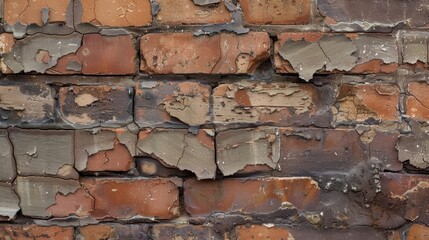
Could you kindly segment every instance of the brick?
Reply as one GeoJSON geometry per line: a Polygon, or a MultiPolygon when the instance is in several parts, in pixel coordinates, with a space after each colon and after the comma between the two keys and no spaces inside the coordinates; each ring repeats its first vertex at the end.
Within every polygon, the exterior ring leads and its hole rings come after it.
{"type": "Polygon", "coordinates": [[[76,131],[75,146],[74,151],[76,159],[75,162],[75,166],[78,171],[90,172],[107,171],[129,171],[133,166],[133,158],[136,154],[137,135],[129,132],[123,128],[117,129],[104,129],[95,133],[83,130],[76,131]]]}
{"type": "Polygon", "coordinates": [[[344,84],[340,86],[334,113],[336,123],[340,124],[361,123],[367,123],[371,124],[383,122],[399,121],[399,106],[400,90],[396,85],[382,84],[372,84],[358,85],[344,84]]]}
{"type": "Polygon", "coordinates": [[[220,0],[219,3],[205,6],[200,6],[195,4],[191,1],[187,0],[157,0],[160,10],[156,16],[156,20],[161,24],[171,25],[192,24],[208,24],[223,23],[230,22],[231,20],[230,12],[226,8],[223,0],[220,0]],[[182,14],[177,14],[179,12],[182,14]]]}
{"type": "Polygon", "coordinates": [[[327,85],[319,87],[309,84],[287,83],[282,82],[264,83],[246,82],[242,81],[237,83],[229,84],[221,84],[213,90],[213,105],[214,123],[220,127],[223,126],[227,127],[242,124],[266,124],[280,126],[289,126],[293,125],[304,126],[314,125],[322,127],[329,127],[332,119],[331,107],[335,100],[335,88],[327,85]]]}
{"type": "Polygon", "coordinates": [[[406,239],[409,240],[424,240],[429,238],[429,227],[419,224],[412,224],[410,228],[406,239]]]}
{"type": "Polygon", "coordinates": [[[246,0],[239,0],[241,7],[243,10],[244,16],[246,23],[251,24],[306,24],[310,22],[311,18],[311,0],[289,1],[276,0],[268,1],[246,0]]]}
{"type": "Polygon", "coordinates": [[[124,179],[102,178],[86,178],[81,181],[86,190],[87,189],[89,193],[95,200],[94,211],[91,216],[97,219],[128,219],[143,218],[166,219],[172,219],[178,217],[179,213],[179,191],[174,183],[165,179],[124,179]]]}
{"type": "Polygon", "coordinates": [[[299,73],[299,77],[307,81],[312,80],[314,73],[329,73],[336,72],[365,74],[372,73],[393,73],[397,71],[399,58],[395,37],[391,35],[375,34],[335,34],[313,33],[282,33],[278,35],[278,40],[275,44],[274,48],[275,52],[274,62],[275,68],[278,73],[299,73]]]}
{"type": "Polygon", "coordinates": [[[294,239],[292,235],[287,229],[278,227],[269,227],[262,225],[252,225],[248,226],[238,226],[235,228],[236,240],[257,239],[294,239]]]}
{"type": "Polygon", "coordinates": [[[49,69],[48,73],[55,74],[72,74],[81,73],[87,75],[132,75],[136,73],[137,69],[137,52],[133,38],[129,35],[106,36],[99,34],[85,34],[82,39],[82,43],[78,45],[79,49],[70,54],[61,56],[56,65],[51,69],[49,69]]]}
{"type": "Polygon", "coordinates": [[[179,169],[175,167],[171,167],[165,166],[165,164],[156,159],[154,159],[150,157],[138,157],[136,160],[136,166],[141,176],[150,177],[173,177],[177,176],[178,177],[192,177],[194,174],[188,171],[182,171],[179,169]]]}
{"type": "Polygon", "coordinates": [[[137,84],[134,111],[135,109],[135,122],[141,127],[177,127],[186,128],[187,125],[194,126],[204,125],[210,123],[210,98],[211,90],[210,86],[193,82],[183,82],[179,83],[173,82],[153,82],[145,81],[137,84]]]}
{"type": "Polygon", "coordinates": [[[124,126],[132,122],[132,103],[133,101],[129,94],[132,90],[131,88],[120,86],[75,86],[71,87],[62,87],[59,91],[59,95],[60,113],[64,120],[73,127],[92,127],[96,126],[117,127],[124,126]]]}
{"type": "Polygon", "coordinates": [[[63,227],[53,226],[49,227],[39,226],[32,224],[30,225],[0,225],[0,239],[23,240],[29,239],[40,240],[56,239],[67,240],[73,240],[74,229],[71,227],[63,227]]]}
{"type": "MultiPolygon", "coordinates": [[[[20,209],[19,205],[20,201],[19,197],[17,195],[14,191],[11,184],[5,183],[1,183],[0,181],[0,221],[5,220],[13,220],[20,209]]],[[[1,232],[0,235],[1,237],[1,232]]]]}
{"type": "Polygon", "coordinates": [[[187,129],[145,129],[140,132],[137,146],[140,156],[150,156],[158,159],[169,166],[176,167],[182,170],[189,170],[196,174],[198,179],[214,179],[216,174],[215,152],[214,147],[213,130],[208,130],[200,129],[197,134],[190,133],[187,129]]]}
{"type": "Polygon", "coordinates": [[[14,86],[0,86],[0,93],[1,97],[0,108],[0,114],[1,118],[0,125],[1,127],[16,126],[39,126],[54,119],[54,91],[46,85],[36,84],[24,84],[26,85],[14,86]]]}
{"type": "Polygon", "coordinates": [[[402,45],[401,50],[402,62],[408,64],[413,64],[418,65],[418,63],[427,64],[428,62],[428,40],[429,34],[426,32],[403,32],[401,37],[402,39],[402,45]]]}
{"type": "Polygon", "coordinates": [[[246,214],[267,214],[288,206],[292,205],[300,210],[314,210],[319,201],[320,195],[320,190],[316,182],[309,178],[260,178],[258,179],[228,179],[213,181],[199,181],[192,179],[185,181],[184,186],[184,199],[187,212],[192,216],[206,216],[215,213],[229,213],[240,212],[246,214]]]}
{"type": "Polygon", "coordinates": [[[408,94],[406,98],[406,114],[412,118],[419,121],[428,121],[429,117],[429,111],[426,106],[429,101],[429,97],[424,93],[429,89],[429,85],[423,82],[412,82],[408,84],[408,94]]]}
{"type": "Polygon", "coordinates": [[[14,148],[14,155],[16,159],[17,171],[20,176],[58,176],[64,178],[73,178],[77,179],[78,175],[74,168],[74,156],[73,152],[74,144],[74,131],[54,130],[22,130],[17,128],[9,129],[10,138],[14,148]]]}
{"type": "Polygon", "coordinates": [[[220,240],[224,239],[219,233],[215,232],[213,228],[207,226],[197,225],[183,225],[163,224],[159,224],[152,227],[153,238],[154,240],[171,239],[207,239],[220,240]]]}
{"type": "Polygon", "coordinates": [[[69,215],[84,216],[88,216],[92,210],[94,202],[91,196],[87,195],[85,191],[83,191],[78,181],[72,180],[67,180],[59,178],[45,177],[24,177],[18,176],[15,182],[15,188],[19,197],[21,200],[20,204],[22,215],[37,218],[60,217],[64,217],[69,215]]]}
{"type": "Polygon", "coordinates": [[[152,20],[151,9],[151,5],[149,0],[125,0],[121,1],[103,0],[79,0],[80,4],[77,9],[75,7],[75,20],[79,23],[89,23],[96,26],[107,27],[142,27],[151,25],[152,20]],[[78,18],[79,14],[81,14],[81,18],[78,18]]]}
{"type": "Polygon", "coordinates": [[[103,239],[107,240],[122,239],[149,239],[149,225],[143,224],[129,224],[125,225],[112,223],[113,224],[108,224],[90,225],[78,228],[77,232],[76,239],[83,240],[96,240],[103,239]]]}
{"type": "Polygon", "coordinates": [[[2,167],[0,169],[0,182],[12,182],[16,176],[16,170],[15,161],[13,153],[13,148],[11,142],[10,143],[8,132],[5,130],[0,130],[0,163],[2,167]]]}
{"type": "Polygon", "coordinates": [[[332,30],[337,31],[372,31],[381,30],[388,31],[397,26],[403,27],[408,26],[412,28],[419,28],[426,27],[428,22],[426,17],[429,13],[428,9],[424,7],[427,2],[426,0],[419,0],[410,2],[406,2],[399,0],[395,0],[391,1],[387,0],[367,2],[359,1],[349,2],[351,1],[341,0],[333,2],[329,0],[322,0],[317,2],[317,6],[320,13],[325,17],[325,21],[332,30]],[[371,8],[371,12],[367,10],[371,8]]]}
{"type": "Polygon", "coordinates": [[[147,73],[158,74],[190,74],[194,73],[211,74],[241,74],[252,73],[263,62],[269,59],[270,40],[267,33],[259,32],[253,32],[243,35],[239,35],[224,33],[218,34],[211,36],[201,36],[197,37],[190,33],[158,33],[148,34],[141,37],[140,44],[141,64],[139,69],[147,73]]]}
{"type": "MultiPolygon", "coordinates": [[[[16,41],[14,38],[13,34],[6,33],[2,33],[1,35],[0,33],[0,54],[3,55],[10,52],[12,49],[16,41]]],[[[12,73],[10,69],[5,65],[3,57],[0,57],[0,71],[3,73],[12,73]]]]}

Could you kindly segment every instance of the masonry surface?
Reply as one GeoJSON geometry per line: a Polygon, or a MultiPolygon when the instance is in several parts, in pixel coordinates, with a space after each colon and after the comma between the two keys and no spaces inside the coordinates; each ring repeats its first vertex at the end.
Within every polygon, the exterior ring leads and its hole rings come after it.
{"type": "Polygon", "coordinates": [[[137,239],[208,239],[363,240],[429,240],[429,0],[366,0],[358,1],[336,0],[19,0],[0,0],[0,240],[20,239],[101,240],[137,239]]]}

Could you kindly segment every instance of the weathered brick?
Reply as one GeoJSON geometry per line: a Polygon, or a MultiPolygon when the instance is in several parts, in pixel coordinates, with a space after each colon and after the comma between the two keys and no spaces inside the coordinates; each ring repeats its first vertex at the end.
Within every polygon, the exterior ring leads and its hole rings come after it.
{"type": "Polygon", "coordinates": [[[307,81],[313,78],[313,73],[341,72],[348,73],[392,73],[397,70],[399,58],[396,43],[396,39],[393,35],[370,34],[335,34],[313,33],[283,33],[278,35],[278,40],[275,44],[274,48],[275,50],[274,63],[277,73],[299,73],[299,77],[307,81]]]}
{"type": "Polygon", "coordinates": [[[425,169],[429,167],[429,153],[428,149],[429,143],[429,135],[421,128],[417,122],[411,122],[413,132],[409,134],[404,134],[400,136],[396,147],[398,151],[398,159],[402,162],[407,162],[418,169],[425,169]]]}
{"type": "Polygon", "coordinates": [[[156,159],[155,159],[148,157],[138,157],[136,161],[136,166],[141,176],[150,177],[176,177],[174,176],[181,177],[192,177],[193,173],[186,171],[182,171],[179,169],[175,167],[171,167],[165,166],[165,164],[156,159]]]}
{"type": "Polygon", "coordinates": [[[85,188],[94,199],[94,212],[90,215],[98,219],[121,219],[142,218],[171,219],[179,216],[179,191],[174,183],[165,179],[135,179],[91,178],[85,178],[81,181],[85,188]]]}
{"type": "Polygon", "coordinates": [[[240,212],[246,214],[261,214],[270,213],[283,208],[293,206],[300,210],[314,210],[319,201],[320,194],[320,190],[316,182],[309,178],[262,178],[258,179],[228,179],[213,181],[199,181],[192,179],[185,181],[184,186],[184,199],[187,212],[192,216],[205,216],[214,213],[229,213],[240,212]]]}
{"type": "Polygon", "coordinates": [[[59,240],[73,240],[74,230],[72,227],[62,227],[54,226],[48,227],[40,226],[34,225],[0,225],[0,239],[23,240],[29,239],[40,240],[58,239],[59,240]]]}
{"type": "Polygon", "coordinates": [[[6,33],[2,33],[1,35],[0,33],[0,52],[1,56],[0,59],[0,71],[3,73],[12,73],[10,69],[5,65],[3,55],[10,52],[12,49],[16,41],[13,36],[13,34],[6,33]]]}
{"type": "Polygon", "coordinates": [[[96,133],[82,130],[76,131],[75,136],[75,146],[74,150],[75,156],[75,166],[78,171],[129,171],[133,166],[133,158],[136,154],[137,135],[129,132],[124,128],[118,129],[104,129],[96,133]]]}
{"type": "Polygon", "coordinates": [[[419,224],[413,224],[410,228],[407,235],[407,240],[424,240],[429,238],[429,227],[419,224]]]}
{"type": "Polygon", "coordinates": [[[344,84],[340,86],[334,111],[335,119],[336,123],[340,124],[361,123],[367,123],[371,124],[383,122],[399,121],[399,105],[400,91],[398,86],[386,84],[360,84],[358,85],[344,84]]]}
{"type": "Polygon", "coordinates": [[[109,27],[133,27],[131,26],[139,27],[151,25],[152,20],[151,9],[151,5],[149,0],[124,0],[120,1],[104,0],[79,0],[77,6],[74,10],[75,22],[82,23],[90,23],[96,26],[109,27]]]}
{"type": "Polygon", "coordinates": [[[208,226],[196,225],[181,225],[163,224],[160,225],[156,225],[152,228],[153,238],[154,240],[173,239],[205,239],[220,240],[225,239],[212,228],[208,226]]]}
{"type": "Polygon", "coordinates": [[[238,35],[226,33],[217,34],[212,36],[201,36],[197,37],[190,33],[158,33],[148,34],[141,37],[140,44],[141,63],[140,68],[143,72],[159,74],[190,74],[194,73],[215,74],[241,74],[252,73],[263,62],[269,59],[270,40],[267,33],[259,32],[253,32],[243,35],[238,35]]]}
{"type": "Polygon", "coordinates": [[[74,180],[67,180],[59,178],[45,177],[22,177],[18,176],[15,182],[15,188],[21,200],[20,205],[21,211],[24,216],[44,218],[51,217],[65,217],[69,215],[88,216],[93,208],[94,200],[81,187],[78,181],[74,180]]]}
{"type": "Polygon", "coordinates": [[[74,146],[74,131],[56,130],[25,130],[14,128],[9,130],[10,138],[14,148],[14,155],[16,159],[17,171],[20,176],[59,176],[63,178],[78,178],[78,175],[74,168],[74,156],[73,152],[74,146]]]}
{"type": "Polygon", "coordinates": [[[213,105],[214,123],[220,126],[233,126],[236,124],[248,124],[252,125],[267,124],[279,126],[289,126],[293,125],[304,126],[314,125],[322,127],[329,127],[332,120],[332,116],[331,107],[335,101],[335,88],[327,85],[318,87],[309,84],[287,83],[282,82],[264,83],[246,82],[242,82],[231,84],[221,84],[214,89],[213,98],[213,105]]]}
{"type": "Polygon", "coordinates": [[[37,84],[24,84],[26,85],[10,86],[0,86],[0,93],[1,97],[0,106],[0,114],[1,118],[0,125],[1,127],[16,126],[39,126],[50,121],[54,118],[54,91],[45,85],[37,84]]]}
{"type": "Polygon", "coordinates": [[[311,18],[311,1],[309,0],[290,1],[278,0],[265,1],[249,0],[239,0],[241,7],[243,10],[245,21],[249,24],[306,24],[310,22],[311,18]]]}
{"type": "Polygon", "coordinates": [[[107,240],[124,239],[149,239],[150,234],[149,231],[149,225],[143,224],[130,224],[124,225],[120,224],[116,224],[108,224],[90,225],[78,228],[77,232],[76,239],[81,240],[99,240],[103,239],[107,240]]]}
{"type": "Polygon", "coordinates": [[[151,82],[145,81],[137,84],[135,102],[135,122],[141,127],[176,127],[197,126],[210,123],[210,96],[211,90],[210,86],[193,82],[183,82],[179,83],[173,82],[151,82]]]}
{"type": "MultiPolygon", "coordinates": [[[[0,181],[0,221],[5,220],[10,220],[14,219],[17,213],[20,209],[19,204],[20,200],[17,195],[14,191],[11,184],[5,183],[1,183],[0,181]]],[[[0,232],[0,236],[1,238],[1,234],[0,232]]]]}
{"type": "Polygon", "coordinates": [[[414,28],[420,28],[427,27],[428,21],[426,16],[429,14],[429,10],[426,8],[427,0],[419,0],[407,2],[396,0],[368,1],[353,1],[341,0],[337,1],[325,0],[317,1],[317,6],[321,14],[325,17],[325,21],[332,30],[339,31],[368,31],[383,30],[388,31],[392,28],[398,26],[402,27],[407,26],[414,28]]]}
{"type": "Polygon", "coordinates": [[[419,63],[424,64],[428,64],[428,41],[429,33],[425,32],[403,32],[401,38],[402,36],[402,47],[401,49],[402,63],[409,64],[414,64],[417,66],[419,63]]]}
{"type": "Polygon", "coordinates": [[[133,99],[129,96],[132,89],[128,87],[118,86],[74,86],[60,88],[59,95],[60,113],[65,121],[72,126],[77,127],[92,127],[96,126],[117,127],[123,126],[132,122],[132,105],[133,99]]]}
{"type": "Polygon", "coordinates": [[[231,18],[230,13],[225,6],[224,0],[220,0],[218,4],[212,4],[205,6],[196,5],[192,1],[188,0],[157,0],[160,10],[156,16],[156,20],[161,24],[175,25],[186,24],[208,24],[223,23],[230,22],[231,18]],[[180,14],[176,13],[180,12],[180,14]]]}
{"type": "Polygon", "coordinates": [[[5,130],[0,130],[0,166],[1,164],[0,173],[0,182],[12,182],[16,176],[16,170],[15,161],[13,153],[13,149],[10,141],[9,138],[8,132],[5,130]]]}
{"type": "Polygon", "coordinates": [[[198,179],[215,179],[216,169],[214,143],[213,136],[215,131],[209,130],[200,129],[197,134],[190,133],[187,129],[146,129],[140,132],[137,147],[140,155],[151,156],[170,166],[176,167],[182,170],[189,170],[195,173],[198,179]]]}
{"type": "Polygon", "coordinates": [[[422,82],[412,82],[408,84],[408,95],[406,98],[406,114],[416,120],[421,121],[429,121],[429,111],[426,105],[429,101],[429,98],[426,93],[429,89],[429,84],[422,82]]]}

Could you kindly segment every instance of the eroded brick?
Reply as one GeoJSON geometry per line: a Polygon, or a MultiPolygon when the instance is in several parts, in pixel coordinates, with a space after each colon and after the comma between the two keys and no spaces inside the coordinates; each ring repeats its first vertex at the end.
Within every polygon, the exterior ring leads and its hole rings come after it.
{"type": "Polygon", "coordinates": [[[131,26],[140,27],[151,25],[152,20],[150,0],[124,0],[120,1],[104,0],[79,0],[75,5],[75,19],[79,23],[90,23],[96,26],[109,27],[133,27],[131,26]],[[76,13],[81,13],[81,18],[77,18],[80,16],[76,13]]]}
{"type": "Polygon", "coordinates": [[[228,179],[213,181],[199,181],[192,179],[185,181],[184,186],[184,195],[186,210],[192,216],[206,216],[215,213],[229,213],[240,212],[246,214],[267,214],[283,208],[289,208],[293,206],[300,210],[314,210],[319,201],[320,194],[320,190],[316,182],[309,178],[262,178],[258,179],[228,179]]]}
{"type": "Polygon", "coordinates": [[[149,231],[149,225],[143,224],[128,224],[124,225],[120,224],[116,224],[108,224],[90,225],[78,228],[77,232],[76,239],[81,240],[99,240],[103,239],[105,240],[128,239],[149,239],[150,234],[149,231]]]}
{"type": "Polygon", "coordinates": [[[93,208],[94,200],[86,192],[82,190],[81,186],[77,180],[67,180],[59,178],[45,177],[22,177],[18,176],[15,182],[15,188],[19,197],[21,200],[20,204],[22,215],[36,218],[59,217],[64,217],[69,215],[88,216],[93,208]]]}
{"type": "Polygon", "coordinates": [[[212,130],[208,130],[200,129],[196,135],[187,131],[187,129],[145,129],[139,133],[139,139],[137,144],[139,155],[151,156],[160,160],[167,165],[176,167],[182,170],[189,170],[195,173],[198,179],[214,179],[216,172],[215,154],[213,137],[214,133],[212,130]]]}
{"type": "Polygon", "coordinates": [[[274,82],[276,83],[264,83],[244,82],[229,84],[221,84],[214,89],[213,98],[213,105],[214,123],[220,126],[234,126],[234,124],[267,124],[279,126],[289,126],[293,125],[304,126],[314,125],[322,127],[329,127],[332,120],[331,107],[335,100],[335,88],[331,86],[324,86],[318,87],[308,84],[286,83],[274,82]]]}
{"type": "Polygon", "coordinates": [[[137,135],[127,131],[124,127],[119,129],[104,129],[98,132],[94,132],[81,130],[76,132],[74,154],[75,152],[75,166],[78,171],[87,171],[91,172],[104,171],[129,171],[133,166],[133,158],[136,154],[137,135]]]}
{"type": "Polygon", "coordinates": [[[336,123],[340,124],[361,123],[367,123],[371,124],[383,122],[399,121],[399,104],[400,92],[398,87],[394,85],[384,84],[372,84],[358,85],[344,84],[340,86],[334,111],[335,119],[336,123]]]}
{"type": "Polygon", "coordinates": [[[12,182],[16,176],[16,170],[15,161],[13,153],[13,149],[10,141],[9,138],[8,132],[5,130],[0,130],[0,166],[1,164],[0,173],[0,182],[12,182]]]}
{"type": "Polygon", "coordinates": [[[230,22],[231,18],[230,13],[225,6],[223,0],[221,0],[216,4],[203,5],[203,6],[194,4],[192,1],[186,0],[157,0],[160,10],[156,16],[156,20],[161,24],[177,25],[184,24],[208,24],[223,23],[230,22]],[[182,14],[177,14],[179,12],[182,14]]]}
{"type": "Polygon", "coordinates": [[[426,91],[429,90],[429,84],[422,82],[413,82],[408,84],[408,95],[406,98],[406,114],[416,120],[421,121],[428,121],[429,117],[429,110],[427,105],[429,102],[429,97],[427,96],[426,91]]]}
{"type": "Polygon", "coordinates": [[[89,193],[95,200],[94,211],[91,215],[97,219],[130,219],[137,218],[171,219],[179,216],[179,192],[177,186],[171,181],[164,179],[124,179],[102,178],[86,178],[81,181],[86,190],[87,189],[89,193]]]}
{"type": "Polygon", "coordinates": [[[268,1],[246,0],[239,0],[241,7],[243,10],[245,21],[250,24],[306,24],[310,22],[311,14],[311,1],[309,0],[290,1],[276,0],[268,1]]]}
{"type": "Polygon", "coordinates": [[[140,40],[141,70],[148,73],[165,74],[190,74],[194,73],[215,74],[241,74],[252,73],[263,62],[269,59],[270,40],[267,33],[259,32],[253,32],[243,35],[238,35],[226,33],[217,34],[212,36],[201,36],[197,37],[190,33],[156,33],[144,35],[140,40]]]}
{"type": "Polygon", "coordinates": [[[120,86],[75,86],[60,88],[59,93],[60,112],[64,120],[70,125],[78,128],[83,127],[105,126],[108,127],[120,127],[132,122],[132,104],[133,100],[130,96],[131,88],[120,86]]]}
{"type": "Polygon", "coordinates": [[[39,226],[33,224],[31,225],[0,225],[0,239],[25,240],[25,239],[44,240],[54,239],[69,240],[74,240],[74,229],[71,227],[63,227],[53,226],[49,227],[39,226]]]}
{"type": "Polygon", "coordinates": [[[54,91],[45,85],[35,84],[24,84],[26,85],[10,86],[0,86],[0,94],[1,98],[0,103],[0,118],[1,116],[0,126],[4,127],[13,126],[38,126],[53,120],[54,116],[54,91]]]}
{"type": "Polygon", "coordinates": [[[194,225],[180,225],[164,224],[159,225],[155,225],[152,229],[154,240],[171,239],[205,239],[220,240],[225,239],[212,228],[208,226],[194,225]]]}
{"type": "Polygon", "coordinates": [[[197,126],[210,123],[210,96],[211,90],[210,86],[192,82],[183,82],[179,83],[171,82],[166,83],[160,82],[151,82],[145,81],[137,84],[135,102],[135,122],[141,127],[186,127],[186,125],[197,126]]]}
{"type": "Polygon", "coordinates": [[[74,156],[73,152],[74,144],[74,131],[56,130],[24,130],[16,128],[9,129],[10,139],[14,147],[14,154],[16,161],[18,175],[25,176],[58,176],[64,178],[73,178],[77,179],[78,175],[74,168],[74,156]]]}
{"type": "MultiPolygon", "coordinates": [[[[14,219],[17,213],[20,209],[19,204],[20,200],[16,193],[14,191],[11,184],[5,183],[1,183],[0,181],[0,221],[5,220],[10,220],[14,219]]],[[[1,238],[1,234],[0,232],[0,236],[1,238]]]]}
{"type": "Polygon", "coordinates": [[[361,34],[334,34],[312,33],[283,33],[278,35],[278,40],[275,45],[275,50],[274,65],[278,73],[299,73],[300,78],[309,81],[315,73],[332,72],[359,73],[392,73],[397,70],[399,58],[395,37],[391,35],[361,34]]]}

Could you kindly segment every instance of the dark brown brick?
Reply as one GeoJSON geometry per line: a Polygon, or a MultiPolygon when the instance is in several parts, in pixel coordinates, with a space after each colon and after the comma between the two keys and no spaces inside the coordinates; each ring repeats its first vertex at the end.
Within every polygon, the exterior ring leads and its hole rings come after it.
{"type": "Polygon", "coordinates": [[[58,239],[65,240],[73,240],[74,230],[72,227],[62,227],[54,226],[48,227],[38,226],[33,224],[31,225],[0,225],[0,239],[23,240],[29,239],[40,240],[58,239]]]}
{"type": "Polygon", "coordinates": [[[121,239],[149,239],[150,235],[149,230],[149,225],[143,224],[125,224],[127,225],[118,224],[112,223],[114,224],[107,224],[91,225],[78,228],[77,232],[76,239],[83,240],[99,240],[104,239],[108,240],[121,239]]]}
{"type": "MultiPolygon", "coordinates": [[[[8,183],[4,183],[0,182],[0,221],[7,220],[13,220],[20,209],[19,202],[20,204],[20,199],[14,191],[12,185],[8,183]]],[[[0,234],[0,240],[1,238],[1,232],[0,234]]]]}
{"type": "Polygon", "coordinates": [[[214,231],[214,229],[208,226],[196,225],[181,225],[163,224],[155,225],[152,229],[154,240],[173,239],[205,239],[220,240],[224,239],[220,234],[214,231]]]}

